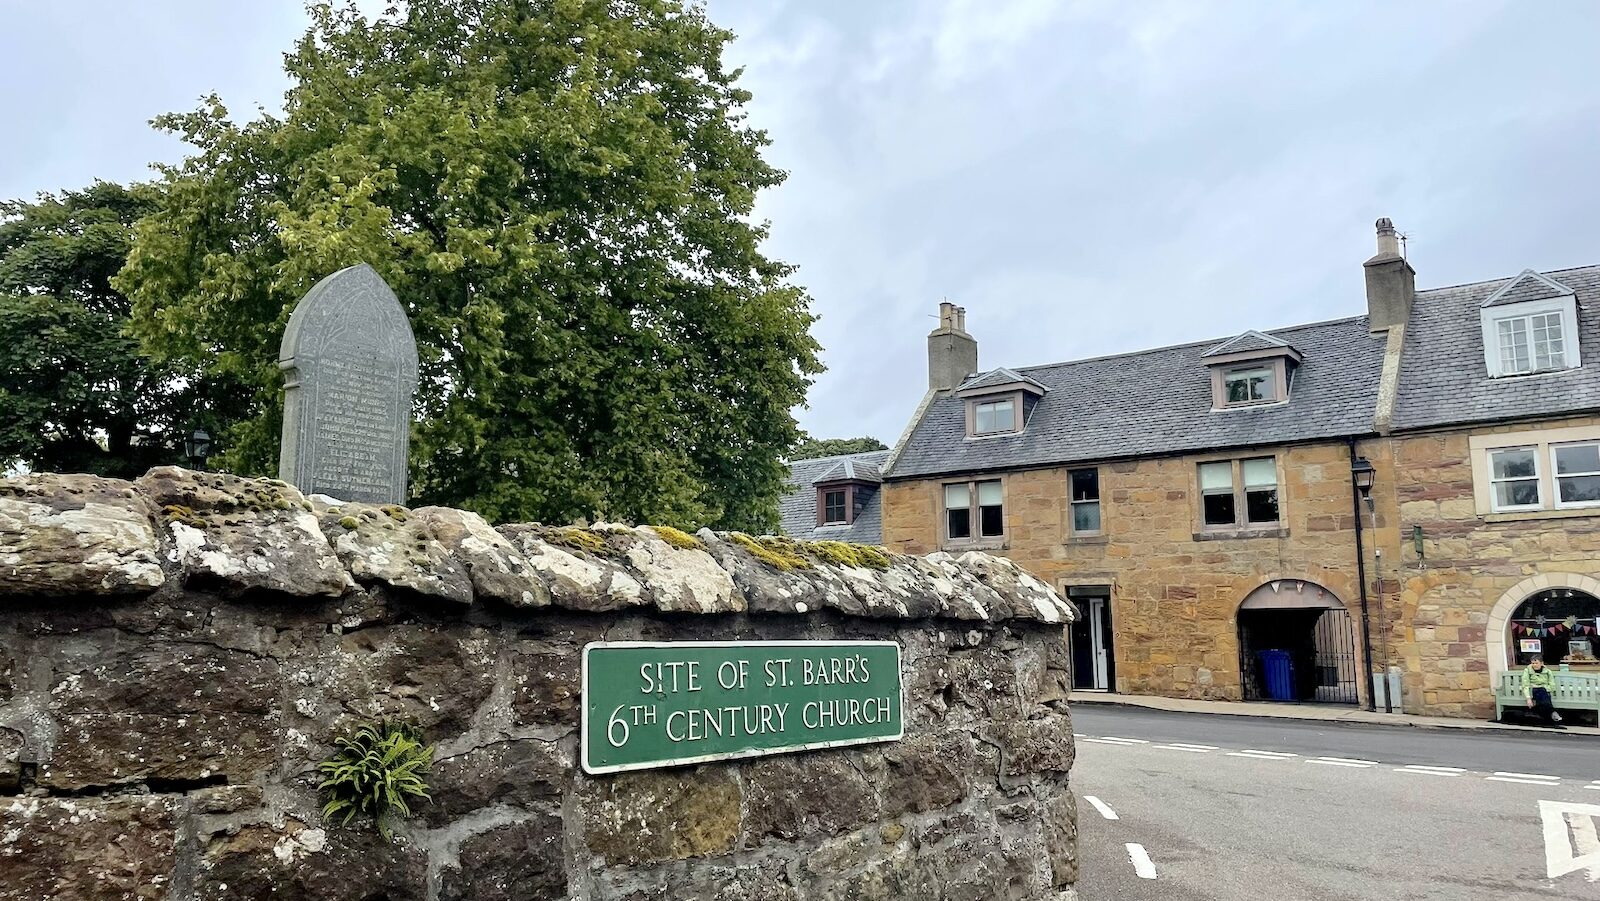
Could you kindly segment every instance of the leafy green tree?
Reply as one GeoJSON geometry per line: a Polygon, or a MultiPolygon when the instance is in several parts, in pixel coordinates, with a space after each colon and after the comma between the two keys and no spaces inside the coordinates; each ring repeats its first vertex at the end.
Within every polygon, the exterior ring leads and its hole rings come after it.
{"type": "Polygon", "coordinates": [[[142,224],[120,284],[135,301],[135,327],[150,352],[252,384],[256,392],[226,433],[226,463],[242,473],[273,471],[281,413],[276,348],[294,303],[320,276],[358,262],[373,264],[408,308],[422,361],[411,471],[417,500],[466,506],[495,519],[563,521],[582,516],[765,530],[774,526],[784,470],[779,456],[800,437],[792,414],[819,366],[806,294],[790,282],[791,268],[760,253],[766,227],[750,218],[756,194],[784,178],[759,155],[769,139],[745,122],[746,93],[720,59],[731,34],[708,23],[702,10],[667,0],[418,0],[369,22],[350,8],[311,7],[313,26],[285,61],[291,84],[283,114],[236,125],[215,96],[195,112],[156,120],[199,148],[185,163],[166,171],[169,201],[142,224]]]}
{"type": "Polygon", "coordinates": [[[887,449],[886,445],[874,437],[861,437],[846,439],[837,438],[827,439],[810,439],[803,441],[788,453],[788,460],[799,460],[838,455],[860,453],[887,449]]]}
{"type": "Polygon", "coordinates": [[[134,222],[157,209],[159,194],[151,187],[98,182],[83,190],[41,195],[36,201],[0,202],[0,354],[0,470],[19,461],[36,470],[87,472],[123,477],[138,475],[151,465],[176,459],[180,433],[192,411],[194,389],[167,367],[152,364],[125,333],[130,302],[109,283],[126,259],[134,222]]]}

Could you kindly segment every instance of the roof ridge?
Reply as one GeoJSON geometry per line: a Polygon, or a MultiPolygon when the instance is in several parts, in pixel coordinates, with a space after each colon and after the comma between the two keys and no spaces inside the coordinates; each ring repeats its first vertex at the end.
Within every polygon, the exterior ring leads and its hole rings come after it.
{"type": "Polygon", "coordinates": [[[1421,294],[1487,285],[1502,281],[1509,281],[1519,278],[1525,271],[1531,271],[1537,274],[1547,276],[1584,270],[1595,270],[1600,269],[1600,263],[1592,263],[1584,265],[1547,270],[1541,270],[1528,267],[1511,275],[1447,285],[1418,289],[1417,294],[1421,294]]]}
{"type": "MultiPolygon", "coordinates": [[[[1061,366],[1110,360],[1213,344],[1220,339],[1214,337],[1208,339],[1192,341],[1097,356],[1062,360],[1057,362],[1016,367],[1016,371],[1023,373],[1028,371],[1053,368],[1061,366]]],[[[1367,319],[1367,314],[1359,314],[1270,329],[1268,334],[1305,329],[1367,319]]]]}

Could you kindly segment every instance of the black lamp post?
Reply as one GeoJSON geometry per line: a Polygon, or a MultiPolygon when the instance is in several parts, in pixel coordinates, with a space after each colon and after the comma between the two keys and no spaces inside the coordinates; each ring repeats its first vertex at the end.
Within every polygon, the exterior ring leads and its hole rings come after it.
{"type": "MultiPolygon", "coordinates": [[[[1388,627],[1385,613],[1381,569],[1381,547],[1375,541],[1374,552],[1374,576],[1379,620],[1382,625],[1380,640],[1382,660],[1381,680],[1385,712],[1393,713],[1393,701],[1389,675],[1387,639],[1388,627]]],[[[1370,461],[1363,456],[1354,458],[1351,463],[1352,483],[1372,518],[1372,529],[1376,533],[1376,520],[1375,505],[1371,494],[1377,472],[1370,461]]],[[[1356,511],[1358,555],[1361,551],[1361,514],[1358,506],[1356,511]]],[[[1369,661],[1371,656],[1370,628],[1364,623],[1364,635],[1369,661]]],[[[1363,601],[1365,597],[1364,574],[1357,572],[1363,583],[1363,601]]]]}
{"type": "Polygon", "coordinates": [[[195,469],[203,470],[206,458],[211,454],[212,439],[208,432],[203,429],[197,428],[184,441],[185,455],[195,469]]]}

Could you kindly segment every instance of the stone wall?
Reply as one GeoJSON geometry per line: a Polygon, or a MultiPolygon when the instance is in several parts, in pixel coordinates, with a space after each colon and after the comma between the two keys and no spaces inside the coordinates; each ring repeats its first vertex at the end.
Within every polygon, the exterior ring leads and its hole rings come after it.
{"type": "MultiPolygon", "coordinates": [[[[992,548],[1056,587],[1110,586],[1117,692],[1237,701],[1241,696],[1237,609],[1251,591],[1274,580],[1304,580],[1327,588],[1350,609],[1358,635],[1361,626],[1348,450],[1346,444],[1331,442],[1221,454],[1190,455],[1099,464],[1102,534],[1086,537],[1069,534],[1068,468],[1043,468],[1003,474],[1006,538],[992,548]],[[1270,455],[1279,458],[1282,528],[1267,537],[1201,536],[1196,471],[1200,461],[1270,455]]],[[[885,544],[907,554],[940,550],[941,479],[893,482],[884,487],[883,515],[885,544]]],[[[1377,540],[1390,549],[1396,544],[1392,465],[1387,442],[1369,441],[1356,448],[1377,467],[1377,540]]],[[[1369,686],[1358,686],[1364,700],[1369,686]]]]}
{"type": "MultiPolygon", "coordinates": [[[[1558,511],[1483,515],[1476,510],[1470,442],[1473,436],[1525,431],[1535,427],[1524,424],[1396,437],[1393,441],[1397,467],[1399,520],[1407,540],[1401,545],[1403,620],[1409,634],[1403,639],[1406,707],[1411,712],[1484,718],[1495,713],[1490,672],[1503,668],[1491,630],[1505,630],[1505,621],[1491,622],[1491,615],[1503,598],[1513,604],[1544,588],[1565,586],[1596,593],[1600,585],[1600,517],[1595,510],[1558,511]],[[1423,541],[1421,557],[1410,538],[1412,527],[1420,527],[1423,541]]],[[[1540,429],[1600,426],[1600,417],[1539,423],[1540,429]]]]}
{"type": "Polygon", "coordinates": [[[1076,815],[1066,781],[1073,756],[1062,629],[1069,608],[1047,587],[1008,561],[979,554],[852,560],[849,547],[750,544],[738,536],[626,528],[499,527],[459,510],[327,504],[280,483],[161,468],[134,484],[75,475],[0,480],[0,796],[0,900],[28,899],[591,899],[595,901],[897,899],[1055,899],[1073,896],[1076,815]],[[579,650],[590,640],[814,639],[893,639],[902,646],[906,737],[896,742],[595,778],[578,768],[579,650]],[[429,802],[387,842],[369,825],[322,822],[314,769],[351,725],[386,715],[417,722],[437,748],[429,802]]]}

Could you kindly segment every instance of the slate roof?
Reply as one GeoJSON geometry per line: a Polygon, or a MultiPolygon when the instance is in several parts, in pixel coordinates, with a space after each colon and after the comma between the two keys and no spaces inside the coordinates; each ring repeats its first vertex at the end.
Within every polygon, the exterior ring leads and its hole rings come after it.
{"type": "Polygon", "coordinates": [[[795,538],[840,540],[872,545],[882,545],[881,504],[881,491],[875,491],[850,525],[818,527],[815,481],[847,463],[858,474],[870,471],[875,476],[890,452],[883,450],[794,461],[789,464],[790,473],[780,505],[782,534],[795,538]]]}
{"type": "MultiPolygon", "coordinates": [[[[1580,349],[1584,365],[1576,369],[1501,378],[1489,378],[1484,356],[1480,322],[1480,308],[1495,292],[1517,280],[1504,279],[1419,292],[1408,321],[1393,426],[1398,430],[1591,412],[1600,409],[1600,265],[1544,273],[1551,279],[1574,290],[1577,303],[1580,349]]],[[[1528,278],[1514,288],[1512,294],[1540,282],[1528,278]]]]}
{"type": "Polygon", "coordinates": [[[1525,270],[1517,276],[1507,281],[1481,304],[1484,308],[1533,301],[1546,300],[1573,294],[1572,288],[1531,270],[1525,270]]]}
{"type": "Polygon", "coordinates": [[[1204,356],[1223,339],[1016,370],[1051,389],[1036,404],[1022,434],[966,439],[964,402],[949,391],[936,396],[911,432],[888,479],[1061,464],[1372,434],[1386,338],[1369,334],[1367,316],[1359,317],[1273,330],[1275,337],[1292,345],[1305,357],[1293,376],[1288,402],[1213,412],[1210,374],[1204,356]]]}
{"type": "Polygon", "coordinates": [[[1245,332],[1214,347],[1205,353],[1204,357],[1220,356],[1236,353],[1267,350],[1294,349],[1288,343],[1274,336],[1251,330],[1245,332]]]}
{"type": "Polygon", "coordinates": [[[1031,384],[1043,391],[1046,387],[1035,380],[1008,368],[1002,367],[976,375],[956,388],[958,392],[978,388],[1018,383],[1031,384]]]}

